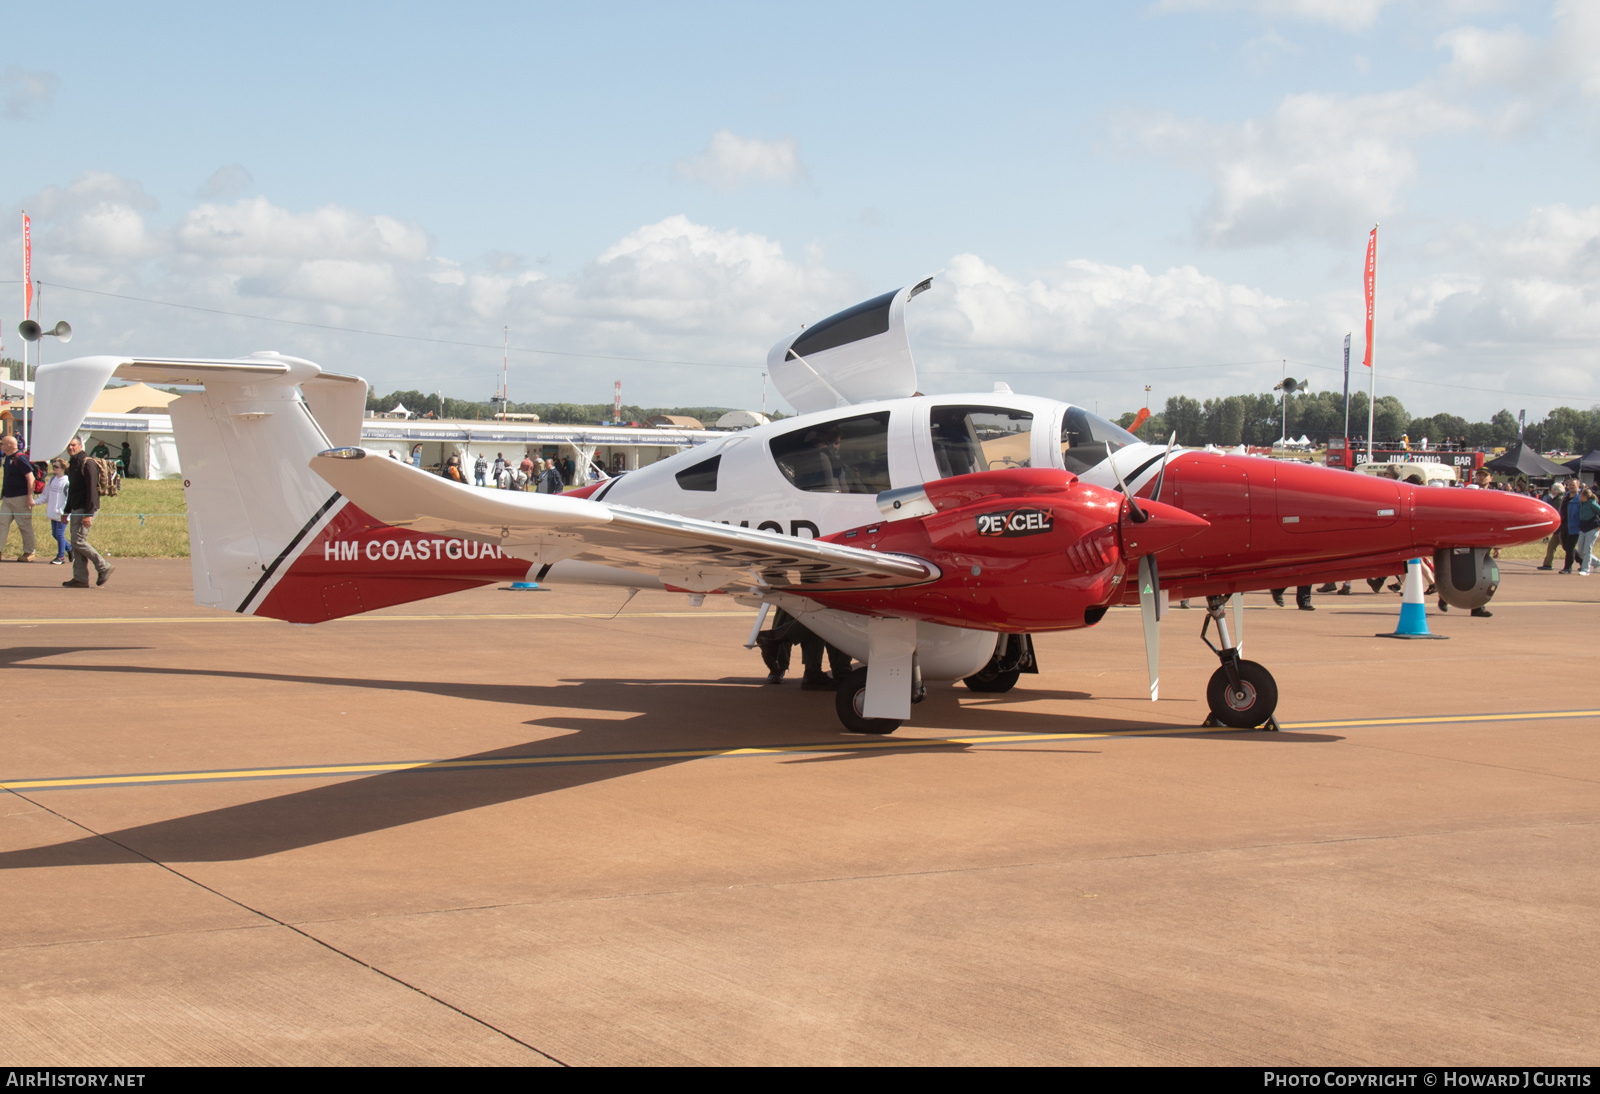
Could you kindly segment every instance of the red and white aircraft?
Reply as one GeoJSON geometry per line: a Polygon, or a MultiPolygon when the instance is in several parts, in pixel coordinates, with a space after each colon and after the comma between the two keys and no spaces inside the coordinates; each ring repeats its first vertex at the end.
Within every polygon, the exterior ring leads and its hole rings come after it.
{"type": "Polygon", "coordinates": [[[1278,689],[1265,668],[1240,658],[1224,609],[1232,593],[1399,572],[1412,557],[1434,553],[1441,595],[1464,608],[1484,604],[1499,577],[1486,549],[1544,537],[1559,518],[1538,500],[1499,492],[1419,487],[1308,465],[1150,445],[1075,405],[1010,392],[921,396],[902,317],[928,280],[841,311],[784,339],[769,354],[769,372],[799,416],[724,437],[597,486],[554,496],[462,486],[359,448],[367,384],[273,352],[224,361],[91,356],[39,368],[35,451],[63,449],[109,378],[201,387],[169,407],[185,475],[196,602],[217,608],[308,624],[503,580],[586,581],[686,592],[695,603],[712,591],[783,608],[863,664],[839,689],[838,714],[850,730],[885,734],[898,726],[930,681],[963,679],[978,691],[1007,691],[1023,672],[1036,671],[1030,634],[1093,627],[1114,604],[1141,604],[1153,699],[1158,693],[1158,624],[1166,594],[1207,599],[1202,637],[1222,661],[1207,690],[1213,718],[1236,728],[1272,725],[1278,689]],[[1215,622],[1221,645],[1204,637],[1215,622]]]}

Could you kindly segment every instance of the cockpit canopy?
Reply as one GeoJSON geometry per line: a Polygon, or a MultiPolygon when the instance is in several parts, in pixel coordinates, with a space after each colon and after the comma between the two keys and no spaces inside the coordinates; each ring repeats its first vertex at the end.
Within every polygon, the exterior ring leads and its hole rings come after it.
{"type": "Polygon", "coordinates": [[[1107,444],[1112,453],[1129,444],[1140,443],[1138,438],[1126,430],[1079,407],[1072,406],[1067,409],[1063,418],[1060,436],[1061,455],[1066,470],[1081,475],[1107,458],[1107,444]]]}

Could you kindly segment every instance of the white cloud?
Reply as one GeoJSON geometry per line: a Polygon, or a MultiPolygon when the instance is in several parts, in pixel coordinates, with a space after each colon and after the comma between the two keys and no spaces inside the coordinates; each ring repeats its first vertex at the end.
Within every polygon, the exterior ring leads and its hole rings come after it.
{"type": "Polygon", "coordinates": [[[1432,351],[1503,354],[1525,352],[1534,345],[1561,358],[1574,351],[1587,368],[1593,362],[1593,347],[1600,342],[1600,205],[1579,209],[1556,205],[1537,208],[1522,222],[1506,232],[1473,242],[1470,253],[1461,264],[1471,275],[1437,275],[1409,289],[1395,315],[1401,326],[1432,351]]]}
{"type": "Polygon", "coordinates": [[[1287,17],[1329,24],[1346,31],[1359,31],[1371,27],[1390,0],[1160,0],[1155,9],[1166,12],[1182,12],[1191,11],[1229,13],[1247,11],[1265,18],[1287,17]]]}
{"type": "Polygon", "coordinates": [[[1173,158],[1210,176],[1214,189],[1196,219],[1196,233],[1203,242],[1219,246],[1250,246],[1310,235],[1343,242],[1400,208],[1400,192],[1418,171],[1412,144],[1420,136],[1470,129],[1476,116],[1423,90],[1409,90],[1353,97],[1315,93],[1287,96],[1270,115],[1234,125],[1150,114],[1124,114],[1114,121],[1124,141],[1173,158]]]}
{"type": "Polygon", "coordinates": [[[188,213],[176,229],[176,243],[184,252],[251,259],[325,257],[332,254],[342,257],[414,262],[423,260],[430,250],[427,235],[420,227],[384,215],[370,216],[332,205],[307,213],[296,214],[274,205],[262,196],[226,205],[205,203],[188,213]]]}
{"type": "Polygon", "coordinates": [[[1307,303],[1275,298],[1249,286],[1227,283],[1187,266],[1152,274],[1140,266],[1120,267],[1083,260],[1072,261],[1051,275],[1025,280],[1014,278],[970,253],[951,258],[942,280],[949,291],[932,296],[933,313],[924,324],[931,334],[948,345],[1009,352],[1041,363],[1092,360],[1107,365],[1167,364],[1200,358],[1221,361],[1281,356],[1290,342],[1310,335],[1314,320],[1307,303]]]}
{"type": "Polygon", "coordinates": [[[55,90],[60,81],[54,73],[27,71],[14,64],[7,66],[0,78],[0,116],[10,121],[22,121],[35,120],[43,116],[51,106],[55,90]]]}
{"type": "MultiPolygon", "coordinates": [[[[1581,103],[1592,123],[1592,100],[1600,97],[1600,4],[1569,3],[1556,6],[1554,32],[1547,38],[1534,38],[1513,25],[1494,29],[1459,25],[1439,35],[1434,43],[1450,57],[1435,73],[1411,87],[1361,96],[1312,92],[1286,96],[1268,113],[1232,123],[1131,110],[1111,116],[1110,127],[1118,144],[1168,158],[1208,177],[1212,188],[1194,221],[1196,238],[1213,246],[1254,246],[1310,237],[1345,243],[1375,221],[1388,219],[1405,208],[1404,194],[1422,173],[1421,154],[1427,141],[1463,135],[1509,137],[1553,121],[1562,107],[1581,103]]],[[[1246,54],[1258,58],[1279,44],[1275,33],[1246,43],[1246,54]]],[[[1293,11],[1310,18],[1320,5],[1256,5],[1259,11],[1293,11]]],[[[1185,5],[1233,9],[1239,5],[1185,5]]]]}
{"type": "Polygon", "coordinates": [[[1513,110],[1524,114],[1573,95],[1585,98],[1600,97],[1600,8],[1592,4],[1560,4],[1555,13],[1556,31],[1547,39],[1533,38],[1514,26],[1491,30],[1470,26],[1455,28],[1440,35],[1436,43],[1451,52],[1451,59],[1441,76],[1467,90],[1493,88],[1510,93],[1514,97],[1513,110]]]}
{"type": "Polygon", "coordinates": [[[1302,47],[1270,29],[1263,34],[1248,40],[1240,50],[1253,72],[1264,72],[1288,56],[1298,55],[1304,51],[1302,47]]]}
{"type": "Polygon", "coordinates": [[[249,171],[237,162],[222,167],[215,171],[197,191],[196,196],[204,200],[225,200],[236,197],[253,183],[253,177],[249,171]]]}
{"type": "MultiPolygon", "coordinates": [[[[501,326],[511,327],[513,392],[530,399],[603,402],[613,379],[623,379],[629,400],[661,405],[757,405],[764,352],[781,336],[893,285],[867,283],[828,265],[820,251],[789,253],[778,240],[674,216],[634,229],[571,273],[529,271],[516,256],[488,255],[467,263],[436,254],[423,226],[332,206],[297,213],[262,198],[196,205],[163,224],[137,183],[98,173],[36,195],[36,273],[46,281],[223,311],[471,343],[460,347],[276,324],[47,289],[51,316],[74,323],[83,352],[161,352],[202,356],[273,347],[369,376],[380,389],[418,387],[482,397],[499,365],[501,326]],[[518,352],[518,345],[600,355],[590,359],[518,352]],[[750,368],[710,368],[659,363],[682,360],[750,368]]],[[[1023,275],[961,253],[909,311],[925,391],[986,390],[992,378],[1006,378],[1018,390],[1126,409],[1145,383],[1198,397],[1266,388],[1279,359],[1333,363],[1345,331],[1360,328],[1359,286],[1324,298],[1290,299],[1186,265],[1160,270],[1073,259],[1047,272],[1023,275]]],[[[1576,393],[1564,402],[1587,406],[1594,346],[1600,343],[1600,206],[1536,208],[1516,230],[1494,235],[1458,230],[1435,245],[1428,276],[1407,284],[1380,277],[1380,353],[1386,382],[1409,377],[1576,393]]],[[[1515,399],[1403,387],[1394,388],[1418,413],[1445,410],[1482,417],[1515,399]]]]}
{"type": "Polygon", "coordinates": [[[626,346],[625,352],[760,364],[770,345],[802,324],[853,302],[860,286],[816,262],[797,262],[786,257],[780,244],[759,235],[707,227],[680,215],[632,231],[571,277],[530,284],[523,298],[541,329],[559,330],[585,347],[626,346]]]}
{"type": "Polygon", "coordinates": [[[737,189],[750,183],[796,186],[809,181],[809,172],[799,157],[797,143],[792,137],[772,141],[741,137],[725,129],[716,132],[705,149],[698,156],[678,160],[675,165],[678,172],[684,178],[725,190],[737,189]]]}

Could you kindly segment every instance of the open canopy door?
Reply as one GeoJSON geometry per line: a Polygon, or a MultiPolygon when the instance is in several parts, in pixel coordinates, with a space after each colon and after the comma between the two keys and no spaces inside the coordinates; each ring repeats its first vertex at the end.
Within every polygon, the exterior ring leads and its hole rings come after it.
{"type": "Polygon", "coordinates": [[[932,277],[861,303],[795,332],[772,348],[768,356],[768,371],[779,391],[796,411],[803,414],[877,400],[909,397],[917,393],[917,376],[904,325],[905,303],[930,287],[932,277]]]}

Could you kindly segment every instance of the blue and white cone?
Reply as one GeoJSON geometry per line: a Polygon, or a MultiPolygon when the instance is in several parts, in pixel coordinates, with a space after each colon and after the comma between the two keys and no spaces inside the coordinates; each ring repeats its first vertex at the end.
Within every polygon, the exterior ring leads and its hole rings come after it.
{"type": "Polygon", "coordinates": [[[1407,562],[1407,570],[1403,585],[1401,613],[1396,631],[1391,634],[1383,634],[1377,636],[1407,639],[1445,639],[1449,636],[1431,634],[1426,621],[1426,604],[1424,594],[1424,585],[1420,560],[1414,559],[1407,562]]]}

